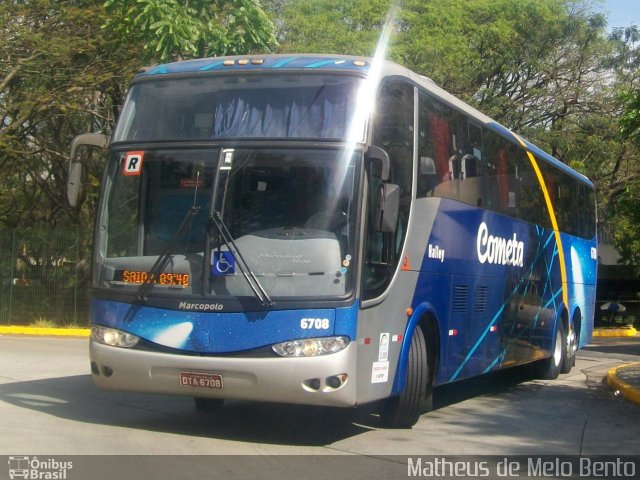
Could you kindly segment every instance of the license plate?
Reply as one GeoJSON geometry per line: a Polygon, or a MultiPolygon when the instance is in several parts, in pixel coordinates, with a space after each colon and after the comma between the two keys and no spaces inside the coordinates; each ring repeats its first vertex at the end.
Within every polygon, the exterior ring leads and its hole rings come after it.
{"type": "Polygon", "coordinates": [[[218,374],[187,372],[180,372],[179,377],[180,385],[187,387],[199,387],[215,389],[223,389],[223,380],[222,375],[218,374]]]}

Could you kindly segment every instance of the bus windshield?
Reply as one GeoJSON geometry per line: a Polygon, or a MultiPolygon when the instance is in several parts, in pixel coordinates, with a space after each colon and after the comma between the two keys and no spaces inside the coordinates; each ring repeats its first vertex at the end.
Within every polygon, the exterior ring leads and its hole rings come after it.
{"type": "Polygon", "coordinates": [[[140,82],[132,87],[113,138],[114,142],[162,140],[201,140],[238,138],[247,139],[307,139],[344,140],[355,108],[357,90],[364,82],[363,78],[340,75],[246,75],[233,76],[178,78],[140,82]]]}
{"type": "Polygon", "coordinates": [[[348,294],[352,284],[350,271],[355,255],[355,185],[360,153],[346,159],[342,150],[318,150],[254,148],[222,149],[209,148],[112,152],[108,168],[98,241],[99,254],[95,280],[100,287],[129,289],[133,294],[143,281],[153,283],[153,294],[252,297],[252,292],[241,271],[234,255],[211,221],[212,214],[217,213],[231,233],[232,238],[247,265],[271,297],[340,297],[348,294]],[[151,278],[150,273],[154,264],[163,254],[171,256],[164,270],[151,278]],[[193,206],[198,211],[178,238],[173,238],[193,206]],[[130,169],[134,159],[138,168],[130,169]]]}

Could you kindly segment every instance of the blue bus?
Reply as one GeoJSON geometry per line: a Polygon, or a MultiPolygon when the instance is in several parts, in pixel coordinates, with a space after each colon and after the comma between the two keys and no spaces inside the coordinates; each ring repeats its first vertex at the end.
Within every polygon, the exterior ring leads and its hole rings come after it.
{"type": "MultiPolygon", "coordinates": [[[[577,350],[589,342],[593,327],[597,258],[595,188],[587,178],[435,85],[433,81],[391,62],[348,56],[272,55],[199,59],[151,67],[135,76],[112,137],[89,133],[75,139],[72,151],[84,143],[109,147],[96,222],[92,281],[90,358],[93,381],[101,389],[193,396],[198,409],[218,408],[227,399],[348,407],[380,401],[382,418],[389,426],[409,428],[431,407],[432,392],[436,386],[519,365],[535,363],[539,375],[551,379],[572,368],[577,350]]],[[[69,199],[77,201],[80,161],[71,167],[69,199]]]]}

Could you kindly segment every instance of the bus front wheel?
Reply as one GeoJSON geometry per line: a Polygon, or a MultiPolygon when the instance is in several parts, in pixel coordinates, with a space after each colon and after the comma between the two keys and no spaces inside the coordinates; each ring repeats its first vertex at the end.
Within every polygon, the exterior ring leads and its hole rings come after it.
{"type": "Polygon", "coordinates": [[[417,326],[412,337],[407,364],[405,388],[401,394],[390,398],[386,401],[381,414],[382,420],[385,426],[393,428],[411,428],[418,420],[421,414],[429,410],[432,403],[431,369],[426,342],[421,328],[417,326]]]}

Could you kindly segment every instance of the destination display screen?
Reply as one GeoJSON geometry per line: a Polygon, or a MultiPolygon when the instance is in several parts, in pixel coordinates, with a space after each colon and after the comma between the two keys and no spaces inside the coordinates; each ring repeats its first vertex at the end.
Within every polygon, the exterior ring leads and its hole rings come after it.
{"type": "Polygon", "coordinates": [[[190,284],[190,275],[185,273],[161,273],[157,275],[152,275],[148,272],[144,271],[126,270],[116,270],[114,277],[115,282],[123,284],[133,284],[152,283],[156,285],[161,285],[182,288],[187,288],[190,284]]]}

